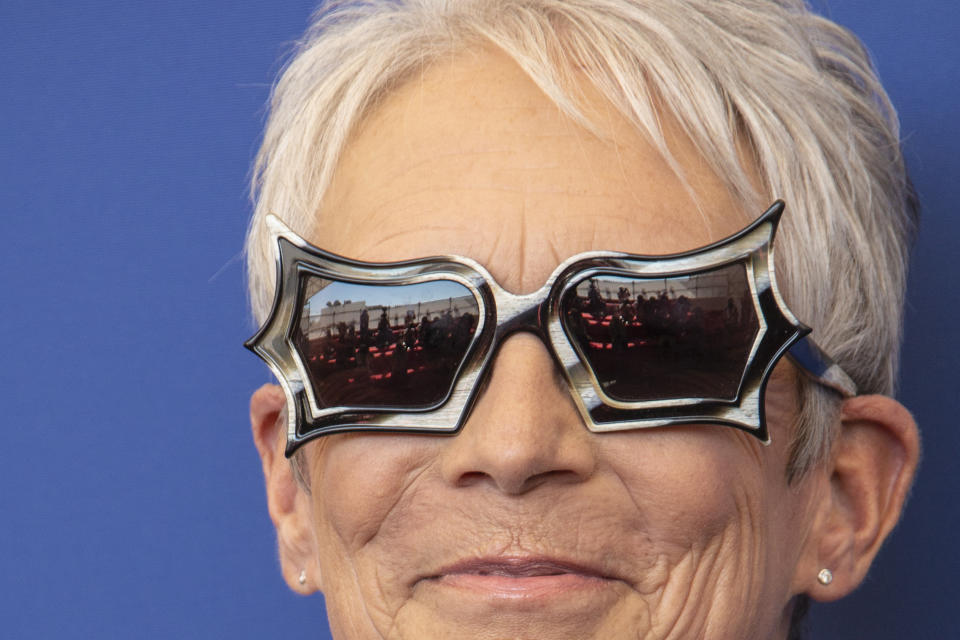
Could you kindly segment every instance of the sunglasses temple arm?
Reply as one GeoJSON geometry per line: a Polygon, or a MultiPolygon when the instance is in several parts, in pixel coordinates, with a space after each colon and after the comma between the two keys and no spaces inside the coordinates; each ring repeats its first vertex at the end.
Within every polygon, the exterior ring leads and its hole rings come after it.
{"type": "Polygon", "coordinates": [[[839,393],[846,398],[857,396],[857,387],[848,374],[825,353],[821,350],[809,336],[805,336],[795,343],[789,350],[787,354],[791,361],[806,375],[814,381],[839,393]]]}

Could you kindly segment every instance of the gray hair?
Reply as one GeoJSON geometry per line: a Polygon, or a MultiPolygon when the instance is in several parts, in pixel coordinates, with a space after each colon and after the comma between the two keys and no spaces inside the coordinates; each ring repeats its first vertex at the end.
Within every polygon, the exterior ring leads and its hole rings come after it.
{"type": "MultiPolygon", "coordinates": [[[[390,91],[434,62],[463,51],[492,45],[506,52],[567,115],[590,127],[577,105],[573,68],[656,146],[679,174],[658,122],[657,110],[669,111],[747,212],[759,212],[776,197],[788,203],[778,242],[777,266],[781,290],[793,312],[814,329],[814,339],[853,377],[861,393],[893,394],[897,371],[908,254],[917,208],[901,156],[898,120],[860,42],[849,31],[809,11],[801,0],[370,0],[336,0],[323,5],[274,87],[264,139],[254,169],[252,191],[255,207],[246,243],[249,292],[254,318],[261,324],[269,312],[274,292],[274,256],[263,221],[267,211],[279,212],[289,226],[309,236],[343,147],[358,124],[390,91]],[[759,170],[761,194],[750,180],[752,168],[759,170]]],[[[800,381],[801,406],[787,475],[792,480],[819,462],[829,452],[836,423],[837,398],[816,385],[800,381]]]]}

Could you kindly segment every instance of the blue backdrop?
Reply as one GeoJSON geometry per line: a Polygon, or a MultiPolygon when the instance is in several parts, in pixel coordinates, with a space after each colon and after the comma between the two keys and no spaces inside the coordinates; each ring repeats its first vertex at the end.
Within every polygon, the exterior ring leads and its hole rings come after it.
{"type": "MultiPolygon", "coordinates": [[[[5,342],[0,370],[0,636],[14,638],[196,638],[327,637],[322,599],[290,594],[277,572],[274,533],[266,513],[259,461],[249,438],[248,393],[270,378],[262,364],[240,346],[253,330],[247,319],[239,251],[249,210],[245,183],[262,124],[264,105],[282,53],[305,27],[314,2],[297,0],[282,3],[175,0],[148,2],[0,0],[0,203],[2,222],[0,334],[5,342]]],[[[925,457],[905,518],[863,588],[845,601],[815,608],[812,624],[816,638],[960,638],[956,612],[960,483],[954,461],[960,450],[957,327],[958,297],[956,257],[960,127],[957,120],[960,4],[952,0],[838,0],[817,6],[865,39],[902,117],[906,151],[925,209],[911,277],[901,398],[915,413],[924,432],[925,457]]]]}

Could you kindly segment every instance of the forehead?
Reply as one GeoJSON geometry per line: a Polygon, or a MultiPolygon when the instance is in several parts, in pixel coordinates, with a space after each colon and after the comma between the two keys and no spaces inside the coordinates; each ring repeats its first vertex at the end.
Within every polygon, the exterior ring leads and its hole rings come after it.
{"type": "Polygon", "coordinates": [[[671,253],[702,246],[741,229],[757,212],[745,212],[705,163],[675,122],[661,113],[664,136],[682,171],[686,184],[647,139],[585,83],[577,87],[577,97],[593,128],[589,131],[564,114],[511,59],[493,49],[464,55],[429,68],[387,96],[365,120],[349,141],[318,214],[318,224],[311,240],[332,252],[374,262],[446,254],[464,255],[480,261],[506,289],[523,293],[539,288],[556,265],[569,256],[586,250],[612,250],[649,254],[671,253]]]}

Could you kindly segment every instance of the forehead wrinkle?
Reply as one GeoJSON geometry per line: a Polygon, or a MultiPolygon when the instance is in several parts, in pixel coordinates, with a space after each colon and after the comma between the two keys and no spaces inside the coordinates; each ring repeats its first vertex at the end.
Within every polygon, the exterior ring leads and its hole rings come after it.
{"type": "MultiPolygon", "coordinates": [[[[621,148],[626,146],[618,140],[618,136],[595,134],[587,131],[571,120],[566,119],[562,122],[580,150],[580,154],[585,160],[588,156],[585,141],[586,137],[590,136],[612,151],[615,155],[618,172],[632,200],[637,204],[641,203],[640,194],[634,190],[633,182],[629,177],[621,148]]],[[[616,123],[610,111],[611,106],[607,100],[600,100],[598,103],[604,114],[603,122],[604,126],[597,131],[611,131],[616,127],[616,123]]],[[[595,180],[599,179],[600,167],[591,162],[586,162],[586,168],[595,180]]]]}
{"type": "MultiPolygon", "coordinates": [[[[408,189],[404,192],[391,197],[384,197],[366,207],[366,214],[372,217],[379,215],[395,215],[406,211],[414,207],[416,198],[420,196],[432,196],[443,193],[455,193],[465,192],[470,193],[483,192],[521,194],[523,190],[506,187],[491,187],[479,186],[425,186],[421,188],[408,189]],[[401,205],[393,207],[394,203],[401,205]]],[[[419,205],[416,210],[412,213],[419,212],[419,205]]],[[[434,198],[426,198],[431,201],[434,198]]]]}
{"type": "MultiPolygon", "coordinates": [[[[515,190],[506,188],[498,189],[489,188],[455,187],[441,188],[427,185],[420,188],[406,190],[402,193],[381,197],[377,201],[358,206],[351,211],[335,216],[323,222],[333,225],[342,222],[342,229],[349,231],[356,229],[363,229],[367,231],[366,235],[370,235],[370,228],[377,231],[388,229],[390,221],[399,216],[421,214],[433,208],[429,209],[418,204],[418,197],[425,196],[424,200],[434,200],[430,197],[440,193],[455,194],[463,192],[474,194],[478,192],[503,193],[519,193],[515,190]]],[[[413,232],[421,230],[448,231],[455,234],[464,230],[455,217],[451,218],[448,213],[449,224],[427,224],[420,221],[415,229],[403,230],[413,232]]]]}
{"type": "Polygon", "coordinates": [[[503,239],[503,232],[495,234],[493,245],[489,246],[481,262],[488,270],[497,282],[503,286],[506,274],[502,273],[498,263],[495,258],[503,239]]]}
{"type": "Polygon", "coordinates": [[[428,153],[409,154],[403,163],[389,163],[386,167],[395,167],[394,171],[386,170],[383,175],[386,181],[393,180],[401,181],[421,169],[425,169],[431,173],[438,161],[453,159],[468,159],[474,157],[480,158],[492,155],[517,154],[517,149],[509,147],[495,148],[491,147],[487,149],[475,149],[465,150],[457,149],[444,152],[431,149],[428,153]]]}
{"type": "MultiPolygon", "coordinates": [[[[605,185],[593,162],[584,161],[573,167],[555,158],[532,155],[526,150],[509,148],[459,152],[419,154],[417,159],[405,158],[394,171],[385,170],[376,184],[384,186],[394,183],[404,185],[411,181],[436,180],[436,169],[438,164],[446,168],[440,179],[447,185],[433,183],[436,190],[451,189],[496,189],[521,193],[578,193],[587,185],[571,183],[581,174],[586,173],[593,175],[590,186],[598,195],[606,195],[613,185],[605,185]],[[496,156],[498,167],[494,170],[477,165],[473,160],[496,156]]],[[[403,192],[414,193],[416,189],[405,188],[403,192]]],[[[629,183],[621,166],[625,184],[629,183]]],[[[639,200],[635,192],[632,199],[639,200]]]]}
{"type": "MultiPolygon", "coordinates": [[[[426,225],[411,229],[403,229],[380,236],[375,240],[367,244],[359,245],[350,251],[355,252],[359,259],[364,259],[363,255],[380,254],[375,250],[386,248],[387,258],[377,258],[376,262],[395,261],[447,255],[457,255],[474,259],[484,265],[484,260],[480,256],[481,252],[477,251],[473,242],[467,243],[464,247],[418,251],[405,251],[396,249],[407,245],[407,243],[398,241],[409,236],[420,237],[426,232],[439,232],[444,235],[450,232],[458,233],[462,230],[458,227],[439,225],[426,225]]],[[[493,246],[492,251],[499,242],[499,233],[493,246]]]]}
{"type": "Polygon", "coordinates": [[[546,245],[550,252],[551,257],[555,264],[559,265],[564,258],[561,258],[555,243],[555,238],[550,235],[545,238],[546,241],[546,245]]]}
{"type": "Polygon", "coordinates": [[[527,257],[526,246],[527,225],[528,223],[526,214],[527,202],[526,196],[521,202],[519,226],[520,235],[518,240],[517,253],[517,262],[519,266],[519,270],[517,274],[518,286],[524,290],[525,275],[530,267],[527,257]]]}

